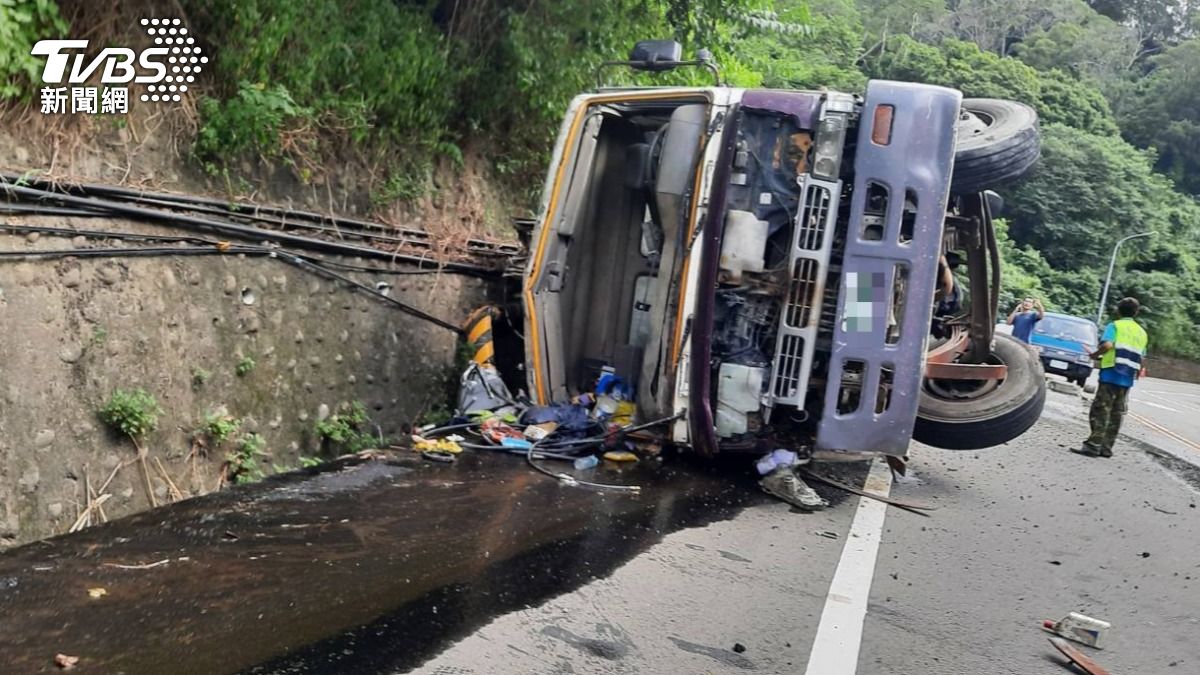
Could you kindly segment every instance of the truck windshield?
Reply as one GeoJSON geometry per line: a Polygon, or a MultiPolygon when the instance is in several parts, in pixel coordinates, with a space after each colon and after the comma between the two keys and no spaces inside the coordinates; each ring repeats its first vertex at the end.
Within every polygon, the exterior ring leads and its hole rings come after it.
{"type": "Polygon", "coordinates": [[[1050,316],[1048,315],[1036,324],[1035,333],[1049,337],[1077,342],[1088,345],[1096,345],[1096,329],[1091,323],[1084,320],[1050,316]]]}

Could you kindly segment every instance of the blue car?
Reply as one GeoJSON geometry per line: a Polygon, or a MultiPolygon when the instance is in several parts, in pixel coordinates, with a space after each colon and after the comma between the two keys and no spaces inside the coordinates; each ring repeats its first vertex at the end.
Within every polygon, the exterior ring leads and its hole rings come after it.
{"type": "Polygon", "coordinates": [[[1083,386],[1091,373],[1093,364],[1089,354],[1095,350],[1098,344],[1097,329],[1093,321],[1078,317],[1050,312],[1046,312],[1044,318],[1036,323],[1031,338],[1031,344],[1039,353],[1045,371],[1065,376],[1069,380],[1083,386]]]}

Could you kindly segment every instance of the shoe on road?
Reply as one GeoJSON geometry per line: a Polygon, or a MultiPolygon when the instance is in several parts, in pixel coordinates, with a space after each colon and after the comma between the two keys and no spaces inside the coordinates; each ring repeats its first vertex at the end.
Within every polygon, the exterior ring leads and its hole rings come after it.
{"type": "Polygon", "coordinates": [[[810,511],[817,510],[828,506],[828,502],[819,496],[816,492],[793,473],[791,467],[778,467],[760,481],[761,488],[767,493],[785,502],[803,510],[810,511]]]}

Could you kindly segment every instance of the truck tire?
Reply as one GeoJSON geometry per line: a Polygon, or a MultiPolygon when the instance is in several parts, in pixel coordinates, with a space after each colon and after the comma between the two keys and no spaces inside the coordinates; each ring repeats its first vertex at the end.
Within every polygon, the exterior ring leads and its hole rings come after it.
{"type": "Polygon", "coordinates": [[[1037,113],[1030,107],[1020,103],[997,99],[963,99],[962,113],[957,130],[957,144],[951,186],[952,192],[960,194],[980,192],[1023,177],[1034,167],[1040,156],[1040,138],[1037,113]]]}
{"type": "Polygon", "coordinates": [[[1032,426],[1040,416],[1045,402],[1046,388],[1044,373],[1039,358],[1025,344],[1010,336],[999,334],[995,336],[993,359],[1008,366],[1008,376],[995,387],[986,388],[978,395],[965,394],[961,397],[944,396],[928,381],[923,382],[913,438],[927,445],[950,450],[972,450],[996,446],[1017,438],[1032,426]]]}

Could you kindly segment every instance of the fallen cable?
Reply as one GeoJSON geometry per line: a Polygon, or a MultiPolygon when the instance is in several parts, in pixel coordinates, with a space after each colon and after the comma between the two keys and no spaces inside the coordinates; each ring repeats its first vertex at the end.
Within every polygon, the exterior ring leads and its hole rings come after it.
{"type": "MultiPolygon", "coordinates": [[[[27,187],[18,183],[27,181],[6,182],[0,177],[0,188],[12,195],[36,201],[73,205],[92,214],[97,211],[156,222],[162,222],[179,227],[199,228],[260,241],[285,243],[299,248],[396,261],[401,260],[421,265],[428,262],[427,258],[364,246],[325,241],[279,231],[163,211],[116,201],[109,201],[93,197],[85,197],[27,187]]],[[[449,262],[439,262],[437,268],[444,269],[487,271],[484,267],[465,263],[449,262]]]]}
{"type": "MultiPolygon", "coordinates": [[[[0,174],[0,180],[16,185],[36,187],[44,190],[88,197],[102,197],[179,209],[238,217],[281,226],[310,227],[304,223],[288,222],[288,218],[330,225],[340,236],[341,228],[353,228],[384,233],[384,237],[391,239],[397,233],[405,236],[407,241],[422,241],[427,244],[431,238],[428,232],[364,220],[264,204],[236,202],[226,199],[126,188],[119,186],[100,184],[58,182],[32,175],[0,174]]],[[[478,239],[468,239],[466,243],[468,250],[489,255],[512,255],[520,253],[521,246],[478,239]]]]}
{"type": "Polygon", "coordinates": [[[336,280],[389,304],[410,315],[459,334],[463,333],[461,327],[429,314],[342,274],[326,268],[319,261],[277,249],[262,246],[246,245],[233,245],[226,242],[217,242],[209,245],[185,247],[179,246],[140,247],[93,249],[71,249],[28,251],[0,251],[0,260],[21,260],[54,259],[69,257],[88,258],[109,257],[151,257],[197,255],[223,255],[238,254],[268,257],[293,266],[313,274],[336,280]]]}
{"type": "Polygon", "coordinates": [[[796,473],[825,484],[863,497],[870,498],[925,517],[931,517],[926,511],[936,510],[936,507],[924,505],[912,504],[866,491],[812,472],[801,467],[796,469],[796,473]]]}
{"type": "MultiPolygon", "coordinates": [[[[225,243],[193,235],[171,235],[132,233],[106,230],[87,230],[20,224],[0,223],[0,230],[16,233],[32,233],[69,237],[80,236],[91,239],[113,239],[122,241],[169,242],[195,243],[214,246],[225,243]]],[[[486,276],[485,274],[469,270],[445,270],[437,268],[420,268],[413,270],[401,270],[347,263],[293,252],[287,249],[279,248],[271,250],[281,250],[315,261],[324,266],[367,273],[403,276],[408,275],[435,275],[442,274],[476,276],[486,276]]],[[[6,207],[0,206],[0,213],[7,211],[6,207]]],[[[67,210],[67,216],[75,212],[67,210]]]]}

